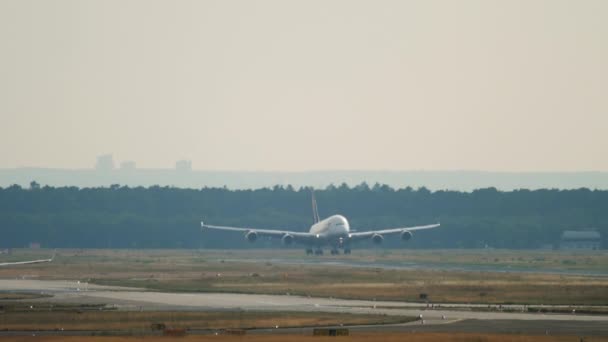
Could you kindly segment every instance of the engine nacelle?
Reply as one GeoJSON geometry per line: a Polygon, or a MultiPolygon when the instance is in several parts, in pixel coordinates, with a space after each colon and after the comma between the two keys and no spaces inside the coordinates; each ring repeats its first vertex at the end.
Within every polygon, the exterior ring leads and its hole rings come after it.
{"type": "Polygon", "coordinates": [[[249,231],[245,236],[246,240],[247,240],[252,243],[256,241],[258,238],[258,234],[254,231],[249,231]]]}
{"type": "Polygon", "coordinates": [[[287,245],[291,245],[293,243],[294,239],[294,237],[293,236],[289,234],[285,234],[282,238],[282,240],[283,244],[287,245]]]}
{"type": "Polygon", "coordinates": [[[413,236],[412,232],[406,230],[401,233],[401,238],[403,241],[407,241],[411,239],[413,236]]]}
{"type": "Polygon", "coordinates": [[[374,234],[371,239],[376,244],[381,244],[383,242],[384,238],[382,235],[378,234],[374,234]]]}

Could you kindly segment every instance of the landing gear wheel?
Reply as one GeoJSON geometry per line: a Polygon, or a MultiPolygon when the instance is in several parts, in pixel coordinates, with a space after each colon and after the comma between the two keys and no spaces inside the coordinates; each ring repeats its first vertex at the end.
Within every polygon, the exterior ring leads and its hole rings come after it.
{"type": "Polygon", "coordinates": [[[351,249],[344,249],[344,254],[351,254],[351,249]]]}
{"type": "Polygon", "coordinates": [[[335,249],[332,249],[331,251],[331,255],[339,255],[339,250],[335,249]]]}
{"type": "Polygon", "coordinates": [[[312,255],[313,253],[313,249],[306,249],[306,255],[312,255]]]}
{"type": "Polygon", "coordinates": [[[315,255],[323,255],[323,250],[321,249],[316,249],[314,252],[315,255]]]}

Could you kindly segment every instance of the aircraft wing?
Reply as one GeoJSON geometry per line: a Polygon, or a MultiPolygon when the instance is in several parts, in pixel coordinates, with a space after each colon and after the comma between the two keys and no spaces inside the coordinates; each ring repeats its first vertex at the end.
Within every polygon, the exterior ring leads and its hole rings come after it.
{"type": "Polygon", "coordinates": [[[369,231],[355,232],[349,234],[349,237],[353,240],[363,240],[374,237],[376,235],[387,235],[400,233],[401,234],[407,234],[409,231],[409,237],[411,237],[411,232],[413,231],[431,229],[439,227],[441,225],[438,223],[436,224],[427,225],[419,226],[405,227],[386,229],[373,231],[369,231]]]}
{"type": "Polygon", "coordinates": [[[23,265],[34,264],[51,262],[53,261],[55,256],[55,251],[50,259],[43,259],[26,261],[8,262],[0,263],[0,267],[5,266],[23,265]]]}
{"type": "Polygon", "coordinates": [[[283,238],[286,236],[291,236],[297,242],[307,242],[315,239],[318,236],[308,233],[283,230],[262,229],[250,228],[235,227],[223,226],[219,226],[204,224],[204,222],[201,222],[201,229],[210,229],[228,231],[232,231],[241,232],[246,234],[246,236],[251,233],[255,233],[256,239],[258,236],[262,237],[283,238]]]}

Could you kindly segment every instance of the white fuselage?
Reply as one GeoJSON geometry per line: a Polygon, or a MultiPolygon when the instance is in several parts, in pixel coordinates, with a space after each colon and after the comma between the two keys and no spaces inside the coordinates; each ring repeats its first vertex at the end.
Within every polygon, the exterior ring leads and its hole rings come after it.
{"type": "Polygon", "coordinates": [[[342,238],[346,238],[349,236],[350,230],[349,224],[347,220],[344,216],[338,215],[333,215],[311,226],[309,232],[325,239],[330,240],[342,238]]]}

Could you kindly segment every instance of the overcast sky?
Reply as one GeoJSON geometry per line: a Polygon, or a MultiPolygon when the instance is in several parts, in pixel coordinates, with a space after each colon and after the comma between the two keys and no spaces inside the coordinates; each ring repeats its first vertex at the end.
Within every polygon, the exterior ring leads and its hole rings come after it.
{"type": "Polygon", "coordinates": [[[608,171],[608,1],[509,0],[501,1],[356,1],[352,0],[260,1],[111,1],[57,1],[0,0],[0,168],[31,166],[67,168],[93,168],[97,154],[112,153],[116,161],[133,160],[143,168],[171,168],[178,159],[191,159],[194,169],[296,171],[338,169],[381,170],[608,171]]]}

